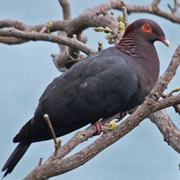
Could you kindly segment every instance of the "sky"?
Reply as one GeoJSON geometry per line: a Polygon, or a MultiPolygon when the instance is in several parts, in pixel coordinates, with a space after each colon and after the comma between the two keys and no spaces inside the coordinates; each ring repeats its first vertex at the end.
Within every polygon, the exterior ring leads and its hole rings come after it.
{"type": "MultiPolygon", "coordinates": [[[[22,126],[32,117],[37,106],[38,100],[48,84],[56,77],[60,74],[52,62],[51,54],[55,54],[59,53],[59,48],[57,44],[44,42],[30,42],[19,45],[10,45],[0,44],[0,85],[0,120],[1,124],[0,129],[0,145],[1,149],[0,158],[0,169],[3,165],[16,146],[12,141],[13,137],[17,134],[22,126]]],[[[145,119],[139,126],[120,140],[106,149],[84,165],[72,171],[51,179],[72,180],[90,179],[95,180],[109,179],[113,180],[118,179],[126,180],[162,179],[175,180],[180,179],[180,171],[177,169],[180,162],[179,154],[164,142],[163,137],[157,128],[149,119],[145,119]]],[[[0,20],[7,19],[18,20],[30,25],[44,24],[51,20],[62,20],[62,13],[61,8],[57,0],[16,0],[16,3],[12,0],[1,0],[0,5],[0,20]]],[[[162,28],[171,44],[170,49],[159,42],[155,44],[159,55],[161,66],[161,70],[160,74],[162,75],[169,63],[173,54],[179,43],[180,37],[180,25],[170,22],[166,19],[145,13],[143,14],[138,13],[129,15],[129,23],[141,18],[147,18],[155,20],[162,28]]],[[[12,173],[5,179],[21,179],[27,175],[37,164],[41,156],[44,162],[51,154],[54,150],[53,141],[51,140],[32,144],[22,159],[18,164],[12,173]]],[[[75,0],[71,0],[72,17],[74,18],[88,8],[97,5],[106,0],[91,1],[75,0]]],[[[92,27],[84,32],[87,36],[91,36],[87,43],[92,48],[97,49],[97,42],[103,42],[105,48],[110,46],[105,39],[105,34],[101,33],[96,33],[92,27]]],[[[180,68],[165,92],[169,92],[173,89],[180,86],[180,68]]],[[[178,128],[180,128],[180,119],[171,107],[166,110],[178,128]]],[[[139,0],[124,0],[128,4],[151,4],[150,0],[143,1],[139,0]]],[[[76,148],[74,152],[76,152],[95,140],[98,137],[94,137],[76,148]]],[[[62,137],[63,143],[67,142],[76,132],[74,132],[62,137]]],[[[163,9],[168,11],[167,3],[174,2],[165,0],[160,4],[163,9]]],[[[121,12],[116,11],[114,15],[121,15],[121,12]]],[[[0,178],[4,174],[0,172],[0,178]]]]}

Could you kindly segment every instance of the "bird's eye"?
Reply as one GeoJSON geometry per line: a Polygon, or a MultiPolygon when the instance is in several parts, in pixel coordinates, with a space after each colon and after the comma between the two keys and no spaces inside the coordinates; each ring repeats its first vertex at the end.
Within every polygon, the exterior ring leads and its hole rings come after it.
{"type": "Polygon", "coordinates": [[[144,31],[150,33],[152,32],[151,26],[149,24],[145,24],[140,28],[144,31]]]}

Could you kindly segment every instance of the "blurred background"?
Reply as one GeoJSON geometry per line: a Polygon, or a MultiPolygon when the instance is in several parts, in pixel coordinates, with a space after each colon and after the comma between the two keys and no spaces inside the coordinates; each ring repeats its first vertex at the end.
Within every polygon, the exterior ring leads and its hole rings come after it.
{"type": "MultiPolygon", "coordinates": [[[[39,98],[47,86],[54,78],[60,74],[52,62],[51,54],[55,54],[59,53],[59,48],[57,44],[45,42],[30,42],[19,45],[8,45],[0,44],[0,137],[0,145],[1,149],[0,158],[0,168],[2,168],[5,162],[16,146],[12,141],[13,137],[17,134],[22,126],[32,117],[38,102],[39,98]]],[[[171,180],[180,179],[180,172],[178,166],[180,162],[179,154],[175,151],[163,141],[163,137],[155,125],[150,122],[149,119],[145,119],[139,126],[123,138],[108,148],[84,165],[72,171],[52,179],[70,180],[77,179],[91,179],[95,180],[104,179],[132,180],[147,179],[167,179],[171,180]]],[[[18,20],[30,25],[44,24],[51,20],[62,20],[62,10],[57,0],[1,0],[0,3],[0,20],[9,19],[18,20]]],[[[170,49],[159,42],[155,43],[159,55],[161,66],[161,76],[169,63],[174,52],[180,41],[180,25],[171,22],[167,20],[154,15],[138,13],[129,15],[129,23],[141,18],[147,18],[155,20],[161,26],[165,33],[167,38],[171,43],[170,49]]],[[[32,144],[27,152],[12,173],[5,179],[21,179],[31,171],[38,163],[40,156],[45,161],[51,154],[54,150],[53,141],[47,141],[32,144]]],[[[85,0],[71,0],[72,18],[76,17],[86,9],[106,1],[104,0],[85,0]]],[[[92,27],[84,32],[89,38],[88,46],[97,50],[98,46],[98,42],[103,42],[105,48],[110,46],[105,39],[105,34],[95,32],[92,27]]],[[[177,73],[165,92],[169,92],[173,89],[180,86],[180,69],[177,73]]],[[[180,119],[171,107],[167,110],[177,127],[180,127],[180,119]]],[[[132,5],[147,5],[151,3],[151,0],[142,1],[140,0],[125,0],[125,3],[132,5]]],[[[173,6],[173,1],[163,0],[160,5],[163,10],[168,12],[167,3],[171,3],[173,6]]],[[[94,140],[97,137],[94,137],[76,148],[73,152],[78,151],[94,140]]],[[[62,137],[64,145],[76,132],[70,134],[62,137]]],[[[121,15],[121,11],[114,11],[116,16],[121,15]]],[[[4,174],[0,172],[0,178],[4,174]]]]}

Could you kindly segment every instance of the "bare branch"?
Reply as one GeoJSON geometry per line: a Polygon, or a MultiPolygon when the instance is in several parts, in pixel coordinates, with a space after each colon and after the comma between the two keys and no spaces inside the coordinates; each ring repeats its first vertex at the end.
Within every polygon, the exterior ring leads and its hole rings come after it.
{"type": "Polygon", "coordinates": [[[5,19],[6,20],[1,20],[0,23],[0,28],[8,28],[13,27],[19,30],[25,31],[29,31],[32,30],[32,27],[25,24],[19,21],[15,20],[5,19]]]}
{"type": "Polygon", "coordinates": [[[154,123],[155,123],[158,128],[163,135],[164,139],[168,144],[169,145],[175,150],[180,153],[180,132],[177,127],[176,127],[171,119],[167,114],[165,110],[161,110],[159,111],[154,113],[149,116],[150,120],[154,123]]]}
{"type": "MultiPolygon", "coordinates": [[[[48,28],[49,33],[50,32],[59,31],[63,31],[67,32],[68,37],[70,37],[74,34],[77,34],[89,27],[107,26],[111,29],[116,33],[118,24],[114,17],[110,14],[104,13],[107,11],[111,9],[116,9],[121,10],[122,6],[120,2],[116,0],[112,0],[107,2],[103,3],[96,7],[87,10],[76,18],[71,20],[67,20],[61,21],[50,21],[48,22],[52,22],[52,26],[48,28]]],[[[180,23],[180,17],[176,14],[170,14],[165,12],[158,8],[158,5],[160,1],[154,1],[151,5],[145,6],[126,6],[128,13],[137,12],[145,12],[157,15],[170,20],[171,21],[176,23],[180,23]]],[[[47,23],[39,25],[34,26],[30,26],[18,21],[14,20],[3,20],[1,21],[0,22],[0,28],[10,27],[14,27],[17,29],[25,31],[34,31],[38,32],[42,30],[42,29],[47,23]]],[[[1,36],[0,42],[6,43],[6,40],[7,40],[7,44],[11,44],[11,40],[12,39],[4,39],[1,36]]],[[[179,7],[179,4],[176,0],[174,7],[177,11],[177,7],[179,7]]],[[[70,17],[69,13],[64,11],[64,17],[70,17]]],[[[12,44],[15,44],[15,39],[13,39],[12,44]]],[[[66,1],[62,1],[62,5],[67,2],[66,1]]],[[[17,43],[20,43],[20,40],[17,39],[17,43]]],[[[68,7],[67,3],[66,5],[64,6],[68,7]]],[[[23,40],[22,43],[24,42],[23,40]]]]}
{"type": "Polygon", "coordinates": [[[128,14],[133,13],[147,13],[154,14],[166,19],[170,20],[172,22],[180,24],[180,15],[179,17],[176,13],[170,14],[172,13],[168,13],[162,10],[158,7],[158,5],[160,1],[153,1],[155,2],[150,5],[144,6],[134,6],[136,5],[130,6],[131,5],[127,6],[127,10],[128,14]]]}
{"type": "Polygon", "coordinates": [[[158,6],[161,0],[155,0],[151,3],[154,5],[158,6]]]}
{"type": "Polygon", "coordinates": [[[17,44],[21,44],[26,42],[28,41],[20,38],[6,37],[2,37],[1,35],[0,40],[0,42],[6,44],[10,45],[17,44]]]}
{"type": "MultiPolygon", "coordinates": [[[[147,115],[151,113],[151,106],[149,106],[149,103],[144,103],[128,118],[119,125],[112,131],[109,131],[104,134],[95,141],[79,152],[69,157],[62,159],[66,154],[80,143],[86,140],[92,136],[95,131],[96,131],[94,126],[90,126],[87,130],[76,133],[74,137],[59,150],[57,156],[55,157],[52,155],[42,166],[38,166],[25,178],[26,180],[33,179],[33,180],[38,179],[44,179],[65,173],[82,165],[91,159],[98,154],[103,150],[109,146],[117,141],[128,133],[138,125],[147,115]],[[64,155],[63,150],[65,150],[65,154],[64,155]]],[[[175,141],[180,141],[180,132],[179,133],[178,129],[175,135],[179,135],[175,137],[172,138],[179,138],[175,141]]],[[[176,147],[178,152],[180,152],[180,147],[176,147]]],[[[166,130],[166,135],[171,132],[167,131],[166,130]]],[[[149,101],[151,99],[149,99],[145,101],[149,101]]]]}
{"type": "Polygon", "coordinates": [[[69,0],[58,0],[62,8],[63,12],[63,19],[66,20],[70,20],[71,18],[71,13],[70,4],[69,0]]]}
{"type": "MultiPolygon", "coordinates": [[[[60,70],[61,72],[62,67],[65,63],[69,61],[69,59],[70,59],[68,54],[69,50],[69,47],[61,44],[59,44],[60,52],[60,54],[52,54],[51,56],[53,57],[53,61],[58,70],[60,70]],[[59,66],[60,65],[62,66],[59,66]]],[[[63,15],[63,19],[66,20],[70,20],[71,18],[71,12],[69,0],[59,0],[59,2],[62,8],[63,15]]],[[[67,33],[64,31],[60,31],[59,30],[58,35],[67,37],[67,33]]]]}
{"type": "Polygon", "coordinates": [[[126,6],[124,2],[124,0],[121,0],[122,7],[123,19],[124,17],[123,21],[126,28],[127,28],[128,24],[128,18],[126,6]]]}
{"type": "Polygon", "coordinates": [[[80,42],[75,39],[71,39],[67,37],[55,35],[53,34],[40,33],[34,32],[25,32],[17,30],[13,28],[14,29],[6,30],[0,30],[0,36],[15,37],[21,38],[27,40],[35,41],[38,40],[43,41],[47,41],[60,44],[67,45],[73,48],[77,48],[79,49],[86,54],[89,54],[94,52],[95,51],[89,48],[84,44],[80,42]]]}
{"type": "Polygon", "coordinates": [[[151,107],[152,112],[155,112],[168,107],[175,105],[180,104],[180,94],[175,96],[171,96],[169,97],[164,99],[157,102],[152,106],[151,107]]]}
{"type": "Polygon", "coordinates": [[[169,4],[168,3],[168,7],[171,11],[173,15],[178,15],[178,11],[179,5],[178,0],[174,0],[174,7],[173,7],[169,4]]]}
{"type": "Polygon", "coordinates": [[[54,141],[55,151],[54,155],[56,155],[59,148],[59,145],[57,140],[56,137],[53,127],[51,123],[51,121],[48,115],[49,114],[44,114],[44,119],[46,122],[48,126],[51,133],[52,137],[54,141]]]}
{"type": "MultiPolygon", "coordinates": [[[[52,24],[48,29],[49,32],[60,31],[64,31],[66,32],[68,37],[72,37],[74,33],[75,34],[79,35],[82,31],[89,27],[107,26],[113,30],[116,34],[118,24],[116,19],[110,14],[107,14],[103,15],[104,12],[111,9],[115,8],[116,9],[121,9],[121,5],[120,1],[112,0],[107,2],[103,3],[96,7],[87,10],[83,13],[78,16],[78,17],[71,20],[55,21],[48,21],[52,24]]],[[[0,21],[0,28],[11,27],[15,27],[16,29],[23,30],[28,29],[28,31],[34,31],[38,32],[42,30],[42,29],[47,23],[39,25],[34,26],[30,26],[15,20],[2,20],[4,21],[0,21]]],[[[3,40],[3,43],[5,43],[5,40],[3,40]]],[[[10,44],[10,41],[8,41],[8,44],[10,44]]]]}

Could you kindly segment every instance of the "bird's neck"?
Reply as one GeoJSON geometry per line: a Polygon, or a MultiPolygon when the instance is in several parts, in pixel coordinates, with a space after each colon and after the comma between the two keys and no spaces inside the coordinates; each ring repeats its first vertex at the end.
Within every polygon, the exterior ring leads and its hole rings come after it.
{"type": "Polygon", "coordinates": [[[134,57],[139,57],[138,54],[137,48],[134,37],[133,38],[133,34],[129,33],[130,34],[127,34],[124,36],[116,47],[120,50],[126,54],[131,56],[134,57]]]}
{"type": "Polygon", "coordinates": [[[139,40],[138,36],[133,35],[135,34],[129,33],[127,34],[125,34],[125,35],[117,46],[118,49],[128,55],[134,58],[143,58],[144,54],[147,59],[146,53],[147,55],[147,51],[149,51],[156,55],[156,50],[153,44],[153,43],[146,41],[148,40],[143,39],[139,40]],[[147,47],[149,48],[146,48],[147,47]]]}

